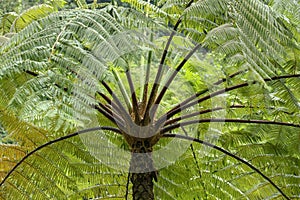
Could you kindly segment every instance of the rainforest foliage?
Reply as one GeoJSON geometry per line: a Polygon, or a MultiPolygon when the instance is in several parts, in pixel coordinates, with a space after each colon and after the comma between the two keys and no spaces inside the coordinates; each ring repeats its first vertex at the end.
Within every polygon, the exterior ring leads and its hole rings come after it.
{"type": "Polygon", "coordinates": [[[300,5],[299,1],[289,0],[158,0],[154,1],[128,0],[105,2],[79,0],[66,2],[62,0],[49,0],[25,5],[25,1],[17,1],[14,10],[9,9],[9,1],[3,5],[0,21],[0,144],[0,199],[190,199],[300,199],[300,5]]]}

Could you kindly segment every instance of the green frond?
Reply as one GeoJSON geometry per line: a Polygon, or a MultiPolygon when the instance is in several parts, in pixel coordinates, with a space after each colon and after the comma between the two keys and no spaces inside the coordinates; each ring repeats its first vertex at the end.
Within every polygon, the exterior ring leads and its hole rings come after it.
{"type": "Polygon", "coordinates": [[[161,15],[165,17],[169,15],[164,11],[164,10],[149,2],[141,0],[122,0],[122,2],[127,3],[133,8],[139,11],[142,11],[146,13],[147,16],[147,14],[151,14],[153,13],[161,15]]]}
{"type": "Polygon", "coordinates": [[[0,36],[0,46],[1,46],[8,41],[9,41],[9,38],[4,36],[0,36]]]}
{"type": "Polygon", "coordinates": [[[76,3],[78,7],[84,9],[88,8],[88,6],[85,0],[75,0],[76,3]]]}
{"type": "MultiPolygon", "coordinates": [[[[67,132],[78,126],[83,126],[80,122],[86,120],[86,116],[92,113],[82,113],[82,108],[96,105],[95,93],[100,90],[100,81],[104,79],[107,73],[107,65],[127,53],[136,50],[141,37],[136,31],[126,31],[110,16],[106,12],[98,11],[81,10],[76,12],[65,11],[61,13],[55,13],[38,21],[34,22],[14,38],[5,46],[1,50],[3,61],[1,65],[1,72],[2,78],[7,78],[15,76],[23,76],[26,81],[21,85],[16,85],[15,90],[11,87],[10,104],[20,115],[23,119],[31,121],[44,128],[48,127],[48,130],[67,132]],[[34,34],[27,34],[30,32],[34,32],[34,34]],[[69,76],[64,76],[66,72],[69,76]]],[[[3,82],[4,87],[9,87],[10,82],[3,82]]]]}
{"type": "Polygon", "coordinates": [[[156,21],[153,20],[150,16],[146,16],[146,14],[131,8],[123,7],[119,7],[121,8],[118,8],[120,15],[120,17],[116,20],[118,21],[126,27],[133,29],[138,29],[142,27],[150,28],[150,27],[155,29],[158,27],[163,27],[163,25],[160,20],[156,21]]]}
{"type": "Polygon", "coordinates": [[[1,155],[0,166],[0,180],[2,180],[9,171],[9,170],[13,168],[16,163],[23,157],[24,157],[27,151],[27,149],[18,145],[11,145],[1,144],[0,146],[1,152],[0,157],[1,155]]]}
{"type": "Polygon", "coordinates": [[[183,12],[185,7],[188,3],[190,1],[182,0],[171,0],[169,1],[167,0],[157,1],[158,6],[165,12],[168,13],[168,16],[173,18],[173,20],[177,17],[179,17],[183,12]]]}
{"type": "Polygon", "coordinates": [[[286,50],[284,46],[291,42],[291,37],[287,30],[283,27],[272,10],[266,5],[259,1],[249,1],[245,2],[235,1],[219,1],[198,1],[185,11],[184,15],[185,23],[187,35],[199,42],[202,42],[204,33],[207,34],[204,40],[204,44],[216,51],[226,55],[226,59],[240,65],[247,66],[263,82],[262,78],[273,76],[279,71],[273,63],[274,60],[280,63],[284,62],[284,58],[286,50]]]}
{"type": "Polygon", "coordinates": [[[16,18],[15,19],[10,29],[10,32],[18,32],[24,28],[33,21],[39,19],[48,15],[54,11],[53,7],[46,4],[42,4],[42,5],[35,6],[30,8],[26,10],[22,13],[16,18]]]}
{"type": "Polygon", "coordinates": [[[1,22],[0,26],[1,26],[0,30],[1,35],[4,35],[10,32],[11,27],[14,22],[14,21],[18,16],[18,14],[14,12],[9,12],[11,13],[4,14],[1,18],[1,22]]]}
{"type": "MultiPolygon", "coordinates": [[[[5,180],[0,188],[0,199],[123,199],[129,191],[129,200],[133,194],[129,171],[131,154],[131,147],[123,138],[124,131],[118,130],[116,123],[108,116],[115,111],[110,101],[118,99],[130,117],[134,106],[130,82],[133,82],[138,103],[145,97],[149,99],[150,92],[143,96],[146,72],[146,67],[150,66],[149,89],[158,83],[158,96],[178,66],[185,62],[163,97],[157,112],[157,118],[179,107],[185,106],[184,100],[192,96],[195,105],[180,110],[167,120],[178,119],[164,127],[177,126],[182,122],[188,124],[189,120],[202,119],[204,123],[185,126],[186,129],[170,129],[170,133],[176,133],[177,138],[162,137],[153,147],[152,157],[158,172],[158,181],[154,183],[155,199],[264,199],[299,198],[300,186],[299,125],[299,51],[298,44],[299,38],[297,8],[284,12],[285,4],[278,1],[268,1],[208,0],[191,2],[184,0],[164,0],[156,2],[148,1],[124,0],[130,8],[110,5],[102,9],[85,10],[88,6],[85,1],[76,1],[80,9],[56,11],[59,6],[48,6],[26,11],[21,15],[25,21],[13,14],[2,17],[1,31],[6,34],[13,25],[19,32],[12,37],[5,35],[0,47],[0,121],[14,145],[0,144],[0,180],[5,180]],[[159,83],[154,82],[159,65],[163,67],[159,83]],[[196,137],[191,141],[179,140],[185,136],[196,137]],[[224,121],[213,126],[213,117],[224,121]],[[111,125],[109,131],[99,130],[105,125],[111,125]],[[94,109],[101,105],[107,112],[94,109]],[[94,130],[89,133],[77,130],[94,130]],[[97,129],[86,129],[96,125],[97,129]],[[212,143],[201,143],[199,139],[212,143]],[[186,117],[197,112],[196,116],[186,117]],[[195,50],[195,46],[203,47],[195,50]],[[165,48],[168,41],[170,46],[165,48]]],[[[291,8],[298,4],[289,0],[285,7],[291,8]]]]}
{"type": "Polygon", "coordinates": [[[46,132],[46,131],[31,124],[29,124],[19,119],[12,113],[8,111],[1,110],[1,114],[0,116],[2,125],[10,134],[9,133],[10,138],[14,140],[19,144],[25,147],[35,148],[36,147],[46,141],[47,141],[46,132]],[[14,124],[11,123],[13,120],[14,124]]]}

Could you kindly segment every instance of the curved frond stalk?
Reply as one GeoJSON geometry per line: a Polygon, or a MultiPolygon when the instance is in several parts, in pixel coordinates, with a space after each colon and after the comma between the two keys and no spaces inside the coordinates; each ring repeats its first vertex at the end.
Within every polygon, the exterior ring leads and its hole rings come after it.
{"type": "MultiPolygon", "coordinates": [[[[156,74],[155,80],[151,91],[149,99],[146,105],[145,113],[143,118],[144,118],[145,123],[149,123],[146,121],[150,121],[150,110],[155,100],[159,86],[160,83],[162,78],[163,67],[171,42],[179,26],[182,21],[182,17],[183,16],[179,17],[173,28],[173,30],[170,35],[163,51],[159,66],[158,65],[158,70],[156,74]]],[[[194,0],[190,0],[188,4],[187,3],[186,8],[189,8],[192,4],[194,0]]]]}
{"type": "Polygon", "coordinates": [[[130,98],[129,100],[129,95],[128,95],[126,90],[125,89],[124,85],[117,71],[113,69],[112,68],[112,72],[116,80],[120,90],[127,106],[128,112],[130,113],[132,112],[131,107],[130,98]]]}
{"type": "Polygon", "coordinates": [[[0,155],[2,159],[1,162],[1,168],[0,179],[2,180],[5,176],[6,173],[14,166],[16,162],[26,155],[26,153],[27,149],[18,145],[13,145],[1,144],[0,147],[1,153],[0,155]]]}
{"type": "Polygon", "coordinates": [[[95,127],[93,128],[92,128],[81,130],[65,136],[63,136],[54,140],[52,140],[36,148],[24,156],[9,172],[0,183],[0,187],[1,187],[13,172],[28,158],[32,155],[33,155],[38,151],[50,145],[64,140],[81,134],[88,133],[93,131],[102,130],[106,130],[115,132],[119,134],[122,134],[120,130],[116,128],[112,127],[95,127]]]}
{"type": "Polygon", "coordinates": [[[166,134],[162,137],[169,137],[182,139],[191,141],[196,142],[217,150],[239,161],[246,165],[263,177],[265,179],[280,192],[283,197],[289,200],[290,198],[274,183],[270,178],[265,175],[257,168],[245,160],[235,155],[224,149],[220,147],[205,141],[195,138],[188,136],[181,135],[175,134],[166,134]]]}
{"type": "Polygon", "coordinates": [[[131,96],[132,104],[132,108],[135,118],[134,116],[136,123],[139,123],[141,121],[139,109],[139,105],[138,105],[139,103],[137,98],[135,89],[132,79],[130,69],[125,72],[126,73],[126,77],[129,85],[131,96]]]}
{"type": "MultiPolygon", "coordinates": [[[[206,100],[221,94],[223,94],[227,92],[251,85],[252,84],[256,84],[259,82],[255,81],[253,81],[249,83],[242,83],[234,86],[228,87],[212,93],[197,100],[196,98],[203,94],[207,92],[209,90],[205,90],[195,93],[197,94],[185,100],[180,104],[179,104],[174,108],[167,113],[166,116],[163,116],[157,121],[160,121],[165,117],[168,119],[178,113],[187,108],[202,102],[206,100]]],[[[294,75],[288,75],[278,76],[270,78],[265,78],[264,80],[265,82],[269,82],[282,79],[295,78],[299,78],[300,76],[300,74],[296,74],[294,75]]]]}
{"type": "MultiPolygon", "coordinates": [[[[180,121],[184,119],[193,118],[191,117],[199,116],[203,114],[210,113],[212,112],[227,109],[224,107],[216,107],[212,108],[204,110],[194,112],[189,114],[183,115],[179,117],[172,119],[167,120],[164,124],[164,126],[166,126],[172,124],[173,124],[180,121]]],[[[248,108],[248,107],[241,105],[233,105],[229,106],[229,108],[248,108]]]]}
{"type": "MultiPolygon", "coordinates": [[[[197,44],[185,57],[172,74],[164,85],[163,89],[161,91],[156,99],[154,103],[157,105],[159,105],[166,91],[176,76],[179,72],[184,66],[185,64],[189,59],[201,46],[200,44],[197,44]]],[[[155,115],[156,110],[154,110],[153,112],[154,114],[152,115],[155,115]]],[[[151,116],[152,119],[155,117],[151,116]]]]}
{"type": "Polygon", "coordinates": [[[239,123],[254,124],[268,124],[286,126],[300,128],[300,124],[297,124],[285,122],[281,122],[264,120],[249,120],[237,119],[219,118],[211,118],[207,119],[203,119],[186,121],[179,123],[167,126],[162,129],[160,133],[163,135],[165,133],[175,129],[181,127],[187,126],[193,124],[208,123],[229,122],[239,123]]]}

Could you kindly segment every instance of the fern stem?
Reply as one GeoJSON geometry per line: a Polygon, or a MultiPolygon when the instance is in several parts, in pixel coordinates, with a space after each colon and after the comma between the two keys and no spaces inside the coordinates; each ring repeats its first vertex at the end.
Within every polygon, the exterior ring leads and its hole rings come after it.
{"type": "Polygon", "coordinates": [[[293,127],[300,128],[300,124],[297,124],[285,122],[281,122],[265,120],[249,120],[239,119],[221,118],[204,118],[206,119],[201,119],[186,121],[179,123],[167,126],[161,130],[160,134],[163,134],[169,131],[173,130],[177,128],[186,126],[194,124],[207,123],[230,122],[237,123],[256,124],[268,124],[277,125],[288,126],[293,127]]]}
{"type": "Polygon", "coordinates": [[[119,88],[121,92],[127,107],[129,113],[131,113],[132,112],[131,107],[131,105],[129,97],[122,81],[119,75],[116,71],[117,70],[112,69],[112,72],[115,78],[119,88]]]}
{"type": "MultiPolygon", "coordinates": [[[[255,81],[253,81],[249,83],[243,83],[229,87],[219,90],[210,94],[199,99],[196,99],[197,97],[206,92],[206,89],[204,92],[204,90],[199,92],[195,95],[187,99],[180,104],[177,105],[175,109],[173,109],[160,118],[159,121],[161,121],[165,118],[169,119],[176,114],[181,112],[183,110],[202,102],[211,98],[225,93],[233,90],[248,86],[252,84],[256,84],[259,82],[255,81]]],[[[269,78],[266,78],[263,80],[267,82],[272,81],[287,78],[295,78],[300,77],[300,74],[295,74],[293,75],[286,75],[269,78]]]]}
{"type": "MultiPolygon", "coordinates": [[[[194,99],[190,99],[194,97],[195,98],[203,94],[204,94],[210,90],[207,88],[205,89],[201,91],[197,92],[195,96],[188,98],[179,104],[178,104],[173,108],[169,111],[167,112],[169,113],[178,108],[181,106],[185,105],[187,103],[192,100],[194,99]]],[[[219,85],[223,83],[229,79],[234,78],[236,76],[245,72],[245,70],[241,70],[241,71],[236,72],[228,76],[228,78],[223,78],[219,80],[212,84],[218,86],[219,85]]]]}
{"type": "MultiPolygon", "coordinates": [[[[143,104],[146,105],[148,96],[149,82],[150,78],[151,64],[152,55],[152,51],[149,51],[148,54],[146,69],[146,73],[145,76],[143,92],[142,101],[143,104]]],[[[150,36],[150,41],[153,42],[153,33],[151,33],[150,36]]]]}
{"type": "Polygon", "coordinates": [[[105,130],[112,131],[119,134],[122,134],[121,130],[117,128],[106,126],[102,126],[104,127],[95,127],[82,130],[78,131],[68,135],[60,137],[56,139],[50,141],[36,148],[27,154],[11,169],[0,183],[0,187],[1,187],[11,174],[22,164],[25,160],[36,152],[50,145],[66,139],[72,138],[72,137],[86,133],[93,132],[91,131],[105,130]]]}
{"type": "MultiPolygon", "coordinates": [[[[195,112],[185,115],[172,119],[167,120],[164,124],[164,126],[175,123],[184,119],[186,119],[197,116],[199,115],[208,113],[221,110],[226,109],[226,107],[216,107],[214,108],[208,109],[195,112]]],[[[228,107],[231,108],[246,108],[259,109],[260,107],[249,106],[239,105],[232,105],[228,107]]],[[[276,108],[274,107],[267,107],[267,109],[273,110],[276,108]]],[[[284,113],[290,115],[294,113],[285,112],[287,111],[282,111],[284,113]]],[[[163,122],[159,122],[161,126],[161,124],[163,122]]]]}
{"type": "Polygon", "coordinates": [[[120,114],[126,122],[130,122],[128,121],[132,118],[131,117],[124,107],[119,99],[113,92],[111,88],[103,81],[101,82],[105,88],[113,98],[115,100],[116,104],[116,109],[120,108],[120,114]]]}
{"type": "Polygon", "coordinates": [[[132,108],[135,118],[136,123],[139,123],[140,121],[139,109],[138,102],[135,90],[132,79],[131,75],[130,70],[127,70],[126,73],[127,80],[130,88],[132,104],[132,108]]]}
{"type": "MultiPolygon", "coordinates": [[[[163,52],[158,69],[154,83],[151,91],[149,99],[147,103],[145,111],[144,118],[145,121],[149,121],[151,119],[149,115],[150,111],[151,108],[155,100],[162,76],[163,69],[163,65],[165,61],[171,42],[178,28],[182,21],[182,16],[180,16],[173,28],[173,30],[169,37],[163,52]]],[[[186,9],[191,6],[194,1],[195,0],[191,0],[187,5],[185,8],[186,9]]]]}
{"type": "Polygon", "coordinates": [[[253,165],[242,158],[238,157],[240,156],[235,155],[224,149],[220,147],[205,141],[195,138],[188,136],[181,135],[177,134],[166,134],[162,136],[168,138],[176,138],[191,141],[202,144],[206,146],[210,147],[219,151],[241,162],[249,167],[260,175],[266,180],[280,192],[283,197],[289,200],[290,198],[274,183],[269,177],[264,174],[257,168],[253,165]]]}
{"type": "MultiPolygon", "coordinates": [[[[182,61],[178,66],[176,69],[171,75],[163,88],[156,99],[154,104],[157,105],[159,105],[165,93],[172,82],[178,73],[186,63],[189,59],[201,46],[200,44],[197,44],[185,57],[182,61]]],[[[159,107],[155,107],[153,112],[153,116],[150,117],[153,119],[156,112],[156,109],[159,107]]]]}
{"type": "Polygon", "coordinates": [[[101,103],[99,103],[99,106],[94,107],[102,114],[106,117],[113,123],[121,128],[121,129],[124,128],[124,121],[120,116],[109,109],[104,105],[101,103]]]}

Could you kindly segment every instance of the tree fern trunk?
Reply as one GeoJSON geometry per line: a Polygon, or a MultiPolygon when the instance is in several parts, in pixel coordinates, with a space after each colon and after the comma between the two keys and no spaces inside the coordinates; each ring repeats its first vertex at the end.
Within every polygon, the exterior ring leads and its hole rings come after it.
{"type": "Polygon", "coordinates": [[[146,141],[137,141],[133,146],[132,151],[132,155],[130,164],[131,178],[131,183],[133,184],[132,188],[133,194],[133,200],[154,200],[153,183],[153,179],[157,181],[156,173],[155,169],[153,165],[153,161],[151,151],[152,153],[152,148],[148,145],[146,144],[150,144],[146,141]]]}

